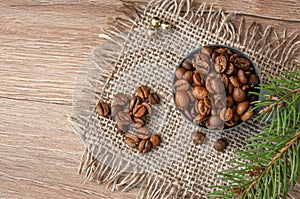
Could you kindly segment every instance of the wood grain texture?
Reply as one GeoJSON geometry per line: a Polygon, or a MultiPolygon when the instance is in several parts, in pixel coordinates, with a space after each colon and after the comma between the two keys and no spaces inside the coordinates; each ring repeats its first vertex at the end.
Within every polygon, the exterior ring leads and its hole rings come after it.
{"type": "MultiPolygon", "coordinates": [[[[83,146],[78,137],[67,128],[66,114],[72,114],[72,94],[77,73],[81,64],[92,49],[102,42],[97,36],[106,25],[108,18],[117,15],[117,10],[120,6],[120,1],[100,0],[96,1],[54,0],[35,1],[31,0],[1,0],[0,5],[0,65],[1,69],[0,76],[0,182],[0,198],[107,198],[120,199],[133,198],[137,190],[132,190],[127,193],[106,191],[105,186],[90,182],[83,184],[84,178],[76,174],[83,146]]],[[[234,20],[237,24],[241,16],[245,17],[247,21],[254,20],[264,26],[272,25],[280,31],[284,29],[291,31],[299,30],[300,20],[300,4],[298,0],[282,1],[278,0],[254,1],[250,0],[228,1],[214,0],[215,4],[221,7],[226,11],[237,13],[234,20]]],[[[145,5],[147,0],[133,0],[127,2],[145,5]]],[[[195,1],[196,6],[202,1],[195,1]]]]}

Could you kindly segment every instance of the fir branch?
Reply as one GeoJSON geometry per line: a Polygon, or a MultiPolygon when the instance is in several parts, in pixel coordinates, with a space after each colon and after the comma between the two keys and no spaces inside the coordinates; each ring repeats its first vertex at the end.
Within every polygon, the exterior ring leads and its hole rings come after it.
{"type": "Polygon", "coordinates": [[[257,93],[263,99],[254,103],[255,109],[261,109],[260,114],[256,119],[265,124],[260,133],[249,140],[249,144],[242,150],[236,152],[237,156],[230,161],[233,168],[219,172],[219,179],[226,185],[214,186],[216,190],[208,195],[211,198],[237,198],[242,199],[249,198],[277,198],[281,197],[286,198],[289,189],[293,188],[297,180],[300,182],[300,88],[300,70],[296,71],[284,73],[281,77],[270,78],[270,84],[264,84],[260,85],[260,90],[265,92],[257,93]],[[260,94],[266,92],[268,94],[260,94]]]}

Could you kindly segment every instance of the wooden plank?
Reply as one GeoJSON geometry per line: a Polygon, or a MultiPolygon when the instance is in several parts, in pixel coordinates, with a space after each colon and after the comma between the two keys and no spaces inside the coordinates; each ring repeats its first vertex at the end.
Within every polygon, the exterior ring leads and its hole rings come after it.
{"type": "MultiPolygon", "coordinates": [[[[1,69],[0,76],[0,169],[0,198],[105,198],[120,199],[133,198],[138,190],[133,190],[127,193],[105,191],[105,186],[89,182],[83,185],[84,178],[76,174],[83,146],[78,137],[67,128],[66,114],[72,114],[72,94],[78,71],[80,66],[92,49],[102,42],[98,37],[101,29],[107,27],[106,22],[112,17],[118,15],[117,9],[120,8],[120,1],[100,0],[87,0],[83,1],[71,0],[51,0],[39,1],[25,0],[21,1],[13,0],[1,0],[0,5],[0,65],[1,69]]],[[[298,0],[281,1],[277,0],[255,1],[245,0],[239,1],[235,0],[229,1],[214,0],[216,6],[222,7],[227,12],[234,12],[238,15],[232,20],[237,24],[242,16],[248,21],[255,21],[262,24],[262,26],[272,25],[281,32],[285,29],[292,32],[300,28],[300,4],[298,0]]],[[[144,5],[149,1],[143,0],[131,0],[127,2],[144,5]]],[[[199,6],[202,1],[195,1],[195,7],[199,6]]],[[[300,198],[299,192],[294,194],[296,198],[300,198]]]]}

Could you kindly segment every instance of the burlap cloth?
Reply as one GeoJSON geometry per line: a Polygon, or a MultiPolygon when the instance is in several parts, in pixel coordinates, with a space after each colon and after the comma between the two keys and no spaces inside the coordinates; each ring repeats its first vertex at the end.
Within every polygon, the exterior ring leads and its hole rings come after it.
{"type": "Polygon", "coordinates": [[[216,179],[217,172],[230,166],[227,162],[235,155],[235,151],[247,144],[247,139],[259,132],[262,126],[252,121],[247,122],[236,129],[220,133],[207,133],[205,145],[195,145],[191,140],[191,133],[198,128],[186,121],[175,107],[172,95],[172,84],[175,68],[183,57],[197,47],[209,44],[221,44],[228,45],[242,51],[250,57],[260,70],[263,82],[268,82],[266,74],[273,75],[279,75],[284,71],[296,70],[295,53],[299,45],[299,38],[297,33],[279,35],[270,27],[262,28],[259,24],[253,23],[245,28],[242,20],[239,27],[234,27],[230,20],[231,15],[204,3],[195,11],[192,7],[192,2],[188,0],[151,1],[144,10],[137,7],[127,7],[127,14],[115,20],[111,29],[100,35],[106,37],[107,41],[93,51],[84,64],[78,78],[76,90],[74,96],[74,131],[79,134],[86,148],[79,171],[86,176],[87,180],[95,180],[99,182],[105,182],[111,190],[126,190],[136,187],[141,188],[136,198],[206,198],[205,194],[212,191],[211,186],[221,183],[216,179]],[[125,145],[122,135],[117,133],[116,122],[110,118],[97,117],[95,110],[95,105],[98,99],[113,103],[113,96],[119,92],[132,96],[139,85],[147,85],[161,97],[160,105],[155,107],[151,116],[148,121],[150,130],[161,135],[162,141],[161,146],[147,154],[142,155],[125,145]],[[158,32],[150,39],[147,35],[149,21],[154,15],[171,23],[173,27],[172,31],[158,32]],[[225,137],[229,142],[229,147],[222,153],[212,149],[213,142],[219,137],[225,137]]]}

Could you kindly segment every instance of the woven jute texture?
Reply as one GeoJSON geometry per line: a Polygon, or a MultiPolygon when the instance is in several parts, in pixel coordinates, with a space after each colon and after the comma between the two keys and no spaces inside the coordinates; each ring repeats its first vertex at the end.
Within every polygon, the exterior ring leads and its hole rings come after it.
{"type": "Polygon", "coordinates": [[[212,191],[211,186],[221,183],[216,179],[217,172],[230,167],[227,161],[234,157],[235,151],[240,149],[247,144],[247,139],[259,132],[262,126],[251,120],[233,130],[216,133],[206,132],[206,142],[202,145],[195,145],[191,140],[191,133],[199,128],[186,121],[175,107],[172,92],[172,83],[175,70],[181,59],[194,49],[207,44],[223,44],[236,48],[249,56],[260,70],[263,82],[268,82],[267,75],[279,75],[284,71],[296,70],[296,62],[295,53],[299,45],[299,35],[294,33],[278,35],[271,27],[262,28],[259,24],[253,23],[246,27],[242,19],[239,27],[234,27],[230,20],[231,15],[227,14],[211,5],[204,3],[197,9],[192,9],[192,2],[188,0],[170,0],[166,1],[151,1],[146,8],[129,7],[127,14],[115,20],[111,29],[106,31],[101,36],[107,38],[107,42],[95,49],[87,59],[80,72],[74,97],[74,131],[79,134],[86,148],[82,158],[79,172],[85,175],[87,179],[106,183],[111,190],[126,190],[137,187],[141,189],[136,198],[206,198],[206,194],[212,191]],[[149,153],[143,155],[125,145],[122,135],[117,133],[116,122],[110,118],[99,117],[94,108],[96,103],[99,99],[110,103],[114,103],[114,95],[120,92],[132,96],[139,85],[147,85],[160,96],[162,102],[157,106],[153,106],[153,112],[147,122],[150,130],[161,135],[162,141],[161,145],[149,153]],[[172,24],[173,28],[169,31],[159,31],[152,37],[148,37],[149,20],[155,16],[172,24]],[[225,152],[216,152],[212,147],[214,141],[220,137],[227,138],[229,145],[225,152]]]}

